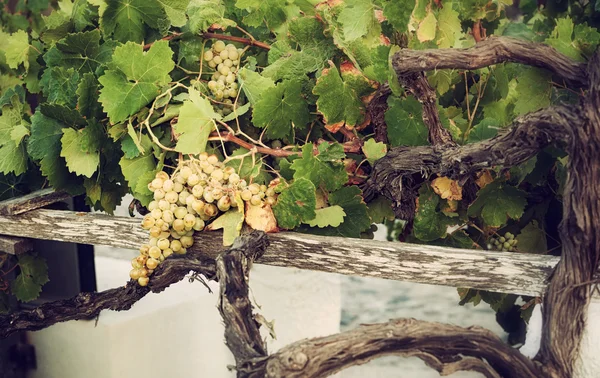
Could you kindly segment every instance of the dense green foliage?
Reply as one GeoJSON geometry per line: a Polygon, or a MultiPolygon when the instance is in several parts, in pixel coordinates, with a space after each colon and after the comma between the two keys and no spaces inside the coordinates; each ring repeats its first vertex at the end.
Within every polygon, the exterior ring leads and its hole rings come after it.
{"type": "MultiPolygon", "coordinates": [[[[248,182],[266,184],[279,177],[278,199],[272,210],[280,228],[327,235],[364,238],[372,235],[372,223],[388,222],[391,238],[464,248],[491,248],[487,239],[511,232],[518,240],[518,252],[544,253],[559,246],[556,233],[565,158],[563,151],[551,148],[511,171],[492,169],[481,174],[475,200],[462,200],[461,188],[450,180],[422,183],[414,225],[403,231],[384,197],[364,202],[360,188],[377,160],[393,147],[427,145],[427,129],[421,117],[422,105],[398,86],[389,59],[403,44],[413,49],[460,48],[475,45],[473,28],[481,26],[488,35],[500,35],[547,43],[572,59],[585,62],[600,40],[597,29],[599,1],[545,1],[545,8],[532,1],[521,1],[520,10],[508,9],[513,1],[342,0],[319,3],[314,0],[61,0],[19,0],[13,10],[2,4],[0,46],[0,200],[47,186],[84,196],[91,207],[111,213],[129,191],[146,206],[153,198],[147,186],[158,171],[176,166],[180,154],[198,154],[205,151],[216,155],[248,182]],[[232,36],[240,55],[229,71],[236,73],[232,101],[225,103],[217,96],[215,69],[203,55],[223,36],[232,36]],[[389,145],[375,141],[367,109],[372,94],[388,80],[392,91],[385,116],[389,145]],[[262,153],[246,150],[249,145],[262,148],[262,153]],[[237,138],[219,137],[222,132],[237,138]]],[[[426,75],[437,92],[441,121],[460,145],[491,138],[517,116],[559,102],[576,102],[579,96],[543,70],[510,63],[472,71],[438,70],[426,75]]],[[[488,301],[496,310],[508,310],[516,297],[472,291],[462,292],[462,302],[488,301]]],[[[45,283],[40,279],[14,284],[11,291],[24,301],[35,297],[29,285],[45,283]]],[[[19,261],[22,276],[40,267],[30,261],[19,261]]]]}

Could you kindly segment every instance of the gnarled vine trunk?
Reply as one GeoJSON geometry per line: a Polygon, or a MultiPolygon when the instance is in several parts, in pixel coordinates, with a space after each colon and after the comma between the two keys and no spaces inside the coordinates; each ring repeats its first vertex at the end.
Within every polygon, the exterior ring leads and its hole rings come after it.
{"type": "MultiPolygon", "coordinates": [[[[450,177],[467,184],[481,170],[496,166],[510,167],[527,160],[549,145],[560,145],[569,153],[568,178],[563,195],[562,258],[550,280],[544,299],[543,313],[544,325],[541,349],[536,359],[530,360],[486,330],[476,327],[465,328],[406,319],[366,326],[336,335],[297,342],[269,355],[259,332],[260,323],[253,313],[248,294],[249,267],[268,247],[267,237],[261,233],[246,234],[232,247],[216,258],[200,253],[168,260],[157,269],[148,288],[132,285],[95,294],[82,294],[70,300],[47,303],[34,310],[22,311],[0,318],[4,336],[16,330],[36,330],[60,321],[93,317],[103,309],[127,309],[151,290],[158,291],[179,280],[190,270],[221,282],[219,309],[225,322],[225,340],[235,357],[239,377],[322,377],[384,355],[417,356],[444,375],[463,369],[478,371],[489,377],[571,377],[574,371],[592,292],[591,288],[600,263],[600,239],[594,223],[600,218],[600,51],[596,52],[587,66],[575,62],[548,46],[501,37],[486,40],[469,49],[450,49],[415,51],[401,50],[392,61],[400,81],[424,106],[423,120],[429,129],[430,146],[393,148],[377,162],[365,188],[367,193],[379,193],[392,200],[396,215],[409,220],[414,216],[416,189],[423,178],[435,174],[450,177]],[[587,90],[581,104],[553,106],[521,117],[494,138],[465,146],[457,146],[439,120],[435,96],[422,71],[445,68],[475,69],[501,62],[517,62],[547,69],[573,87],[587,90]]],[[[373,116],[385,109],[386,88],[381,88],[370,110],[376,129],[376,138],[385,139],[385,119],[373,116]]]]}

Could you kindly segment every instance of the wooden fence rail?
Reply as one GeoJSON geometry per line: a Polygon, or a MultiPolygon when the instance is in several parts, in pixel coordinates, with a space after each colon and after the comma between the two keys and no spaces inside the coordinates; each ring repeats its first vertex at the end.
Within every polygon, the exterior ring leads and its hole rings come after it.
{"type": "MultiPolygon", "coordinates": [[[[276,266],[289,267],[350,275],[367,276],[411,282],[483,289],[498,292],[537,296],[543,293],[547,280],[560,258],[554,256],[459,249],[436,246],[335,237],[327,237],[287,232],[269,234],[271,244],[266,253],[256,263],[276,266]]],[[[140,219],[92,213],[39,209],[16,215],[0,215],[0,235],[13,236],[135,249],[147,241],[148,235],[139,225],[140,219]]],[[[217,232],[205,232],[196,237],[194,248],[215,258],[223,248],[221,244],[221,234],[217,232]]]]}

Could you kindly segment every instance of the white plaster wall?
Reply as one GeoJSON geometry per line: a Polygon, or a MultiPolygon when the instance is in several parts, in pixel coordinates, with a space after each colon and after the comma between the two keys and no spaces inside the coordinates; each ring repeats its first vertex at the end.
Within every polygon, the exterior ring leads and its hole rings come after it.
{"type": "MultiPolygon", "coordinates": [[[[158,294],[149,294],[126,312],[102,311],[96,327],[94,320],[65,322],[28,335],[36,348],[39,369],[28,374],[30,378],[121,378],[209,377],[222,378],[236,376],[225,367],[234,363],[233,358],[223,342],[223,326],[216,307],[217,294],[209,294],[204,286],[198,282],[190,283],[185,280],[158,294]]],[[[253,298],[260,307],[256,309],[268,320],[275,320],[276,340],[268,340],[269,351],[274,351],[284,344],[300,339],[339,332],[340,316],[340,277],[310,272],[303,272],[293,269],[256,266],[251,273],[251,287],[253,298]]],[[[130,268],[128,261],[106,257],[96,257],[98,291],[124,284],[130,268]]],[[[218,292],[218,284],[210,283],[213,292],[218,292]]]]}
{"type": "MultiPolygon", "coordinates": [[[[600,377],[600,298],[596,296],[592,301],[589,307],[587,325],[583,338],[580,351],[580,358],[573,378],[596,378],[600,377]]],[[[540,306],[537,306],[534,310],[528,327],[527,340],[525,345],[520,349],[523,354],[531,358],[535,356],[539,350],[540,346],[542,325],[542,316],[540,306]]]]}

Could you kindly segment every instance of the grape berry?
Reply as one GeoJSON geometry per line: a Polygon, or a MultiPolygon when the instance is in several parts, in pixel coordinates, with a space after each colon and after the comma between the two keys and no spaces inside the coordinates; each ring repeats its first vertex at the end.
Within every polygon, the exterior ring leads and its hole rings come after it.
{"type": "Polygon", "coordinates": [[[203,230],[206,224],[218,215],[246,202],[253,206],[275,205],[277,196],[273,187],[276,182],[269,186],[253,183],[249,184],[239,176],[234,168],[225,166],[216,156],[201,153],[198,160],[194,158],[182,162],[171,176],[163,171],[158,172],[148,185],[148,189],[153,192],[154,200],[148,204],[149,213],[142,220],[142,228],[149,231],[150,241],[139,248],[140,255],[132,260],[131,278],[138,281],[139,285],[146,286],[149,282],[149,277],[161,262],[173,254],[185,254],[194,243],[193,232],[203,230]]]}
{"type": "Polygon", "coordinates": [[[504,236],[493,237],[489,239],[488,249],[493,250],[514,252],[517,250],[517,246],[518,242],[514,235],[508,231],[504,236]]]}

